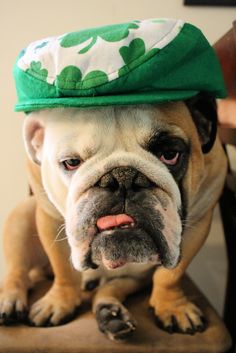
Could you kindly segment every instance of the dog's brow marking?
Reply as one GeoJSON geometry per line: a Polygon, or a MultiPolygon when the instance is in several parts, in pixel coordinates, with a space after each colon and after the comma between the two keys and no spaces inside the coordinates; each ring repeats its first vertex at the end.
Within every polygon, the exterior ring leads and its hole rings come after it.
{"type": "Polygon", "coordinates": [[[97,149],[92,147],[85,147],[82,151],[82,153],[81,153],[84,157],[84,159],[88,159],[90,158],[96,153],[97,149]]]}

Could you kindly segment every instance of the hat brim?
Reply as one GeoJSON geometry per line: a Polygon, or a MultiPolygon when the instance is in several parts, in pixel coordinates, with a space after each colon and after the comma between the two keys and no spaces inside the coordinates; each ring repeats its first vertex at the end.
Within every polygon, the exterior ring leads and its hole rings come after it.
{"type": "Polygon", "coordinates": [[[21,111],[28,112],[38,110],[54,108],[61,107],[76,107],[80,108],[93,107],[105,106],[118,105],[126,105],[149,104],[159,104],[168,102],[175,101],[185,100],[194,96],[200,92],[198,91],[182,91],[181,90],[177,91],[145,92],[113,95],[100,96],[86,97],[71,97],[57,98],[35,99],[29,100],[24,104],[16,104],[15,111],[21,111]]]}

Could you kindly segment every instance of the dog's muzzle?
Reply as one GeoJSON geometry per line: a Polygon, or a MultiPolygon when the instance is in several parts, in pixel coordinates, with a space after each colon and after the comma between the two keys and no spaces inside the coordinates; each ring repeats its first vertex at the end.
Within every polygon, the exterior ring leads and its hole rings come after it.
{"type": "Polygon", "coordinates": [[[78,217],[76,241],[77,245],[75,250],[74,243],[69,240],[72,250],[72,261],[76,269],[97,268],[101,262],[109,269],[113,269],[121,266],[129,262],[147,263],[152,262],[169,267],[176,265],[179,252],[173,251],[170,237],[171,230],[167,220],[167,213],[169,201],[167,195],[163,196],[163,191],[158,189],[156,185],[147,177],[136,169],[129,167],[116,167],[101,177],[91,189],[87,193],[86,200],[82,198],[78,203],[77,208],[77,213],[78,217]],[[158,193],[162,193],[162,198],[158,197],[158,193]]]}

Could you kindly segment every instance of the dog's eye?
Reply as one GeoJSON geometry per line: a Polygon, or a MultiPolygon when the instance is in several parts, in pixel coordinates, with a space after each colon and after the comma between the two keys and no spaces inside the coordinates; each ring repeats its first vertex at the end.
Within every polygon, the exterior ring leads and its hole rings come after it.
{"type": "Polygon", "coordinates": [[[164,151],[160,157],[160,160],[164,163],[168,165],[174,165],[178,162],[179,156],[179,152],[173,151],[165,151],[165,153],[164,151]]]}
{"type": "Polygon", "coordinates": [[[63,165],[66,170],[71,171],[72,171],[78,168],[81,162],[79,159],[75,158],[73,159],[69,159],[62,162],[63,165]]]}

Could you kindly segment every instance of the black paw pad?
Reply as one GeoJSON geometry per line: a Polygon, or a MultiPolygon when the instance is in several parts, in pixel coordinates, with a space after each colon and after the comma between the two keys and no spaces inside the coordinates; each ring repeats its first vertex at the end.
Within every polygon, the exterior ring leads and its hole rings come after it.
{"type": "Polygon", "coordinates": [[[103,333],[107,334],[110,339],[126,339],[135,331],[136,325],[130,315],[128,311],[125,310],[117,305],[111,304],[104,305],[100,305],[96,312],[96,316],[99,328],[103,333]]]}

